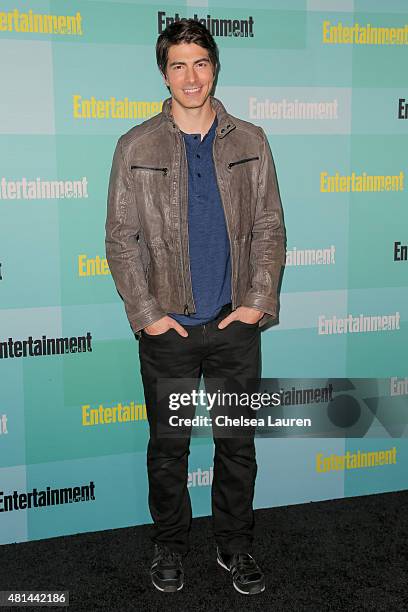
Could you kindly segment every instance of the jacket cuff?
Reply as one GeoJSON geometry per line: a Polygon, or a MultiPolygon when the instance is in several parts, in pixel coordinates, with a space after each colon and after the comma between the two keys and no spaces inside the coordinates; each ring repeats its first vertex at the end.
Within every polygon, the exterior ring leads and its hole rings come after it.
{"type": "Polygon", "coordinates": [[[153,306],[141,312],[136,316],[131,316],[133,317],[128,319],[133,332],[140,337],[142,329],[158,320],[167,315],[167,313],[158,306],[153,306]]]}
{"type": "Polygon", "coordinates": [[[268,321],[278,318],[268,313],[265,313],[259,322],[259,327],[263,327],[268,321]]]}
{"type": "Polygon", "coordinates": [[[278,318],[278,309],[277,300],[273,300],[264,296],[252,292],[248,292],[244,297],[241,302],[240,306],[250,307],[264,312],[263,316],[259,322],[259,327],[264,326],[269,320],[278,318]]]}

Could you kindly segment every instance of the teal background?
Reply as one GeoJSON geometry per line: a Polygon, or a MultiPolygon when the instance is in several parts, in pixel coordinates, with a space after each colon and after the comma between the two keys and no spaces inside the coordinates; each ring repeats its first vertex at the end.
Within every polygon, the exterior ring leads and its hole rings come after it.
{"type": "MultiPolygon", "coordinates": [[[[0,513],[0,544],[149,523],[146,465],[147,421],[83,427],[82,405],[144,404],[137,344],[110,275],[87,277],[78,276],[78,255],[103,258],[107,187],[114,148],[119,136],[142,120],[73,118],[73,96],[159,101],[169,96],[156,67],[154,49],[157,36],[157,10],[172,14],[254,19],[254,38],[215,37],[220,50],[221,69],[215,94],[231,114],[264,127],[275,160],[290,250],[336,248],[335,265],[288,266],[282,279],[280,323],[262,333],[263,377],[311,378],[338,377],[383,379],[408,376],[408,262],[393,262],[393,241],[408,245],[408,212],[406,191],[376,193],[320,193],[320,172],[336,173],[407,174],[408,120],[397,120],[398,98],[408,98],[406,67],[407,46],[329,45],[322,43],[322,21],[398,26],[408,23],[408,4],[403,0],[382,3],[363,0],[230,0],[150,3],[146,0],[87,0],[83,1],[3,2],[1,9],[69,15],[81,12],[84,36],[43,35],[0,31],[0,61],[2,80],[0,103],[0,179],[88,180],[88,198],[76,199],[0,200],[0,340],[92,334],[92,353],[0,360],[0,416],[6,413],[8,433],[0,434],[0,492],[25,491],[35,488],[75,486],[95,481],[95,501],[0,513]],[[338,101],[338,118],[331,120],[252,119],[248,106],[251,97],[275,100],[338,101]],[[396,331],[325,336],[317,334],[318,316],[378,315],[400,311],[401,327],[396,331]]],[[[406,428],[395,438],[375,420],[363,439],[347,437],[323,439],[257,438],[258,473],[254,507],[259,508],[405,489],[408,485],[406,428]],[[387,449],[397,445],[397,465],[322,474],[315,470],[316,455],[387,449]]],[[[213,440],[192,438],[189,471],[210,469],[213,461],[213,440]]],[[[211,513],[210,486],[190,487],[194,516],[205,516],[211,513]]],[[[406,396],[400,398],[399,409],[408,411],[406,396]]],[[[394,405],[383,400],[383,411],[394,405]]]]}

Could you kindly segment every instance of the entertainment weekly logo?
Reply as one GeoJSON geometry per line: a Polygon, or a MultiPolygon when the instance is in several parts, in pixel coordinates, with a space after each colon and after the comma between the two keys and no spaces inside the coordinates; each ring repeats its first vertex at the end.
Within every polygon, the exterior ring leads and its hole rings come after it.
{"type": "Polygon", "coordinates": [[[408,119],[408,103],[406,99],[404,98],[399,98],[398,101],[398,107],[397,118],[405,120],[408,119]]]}
{"type": "Polygon", "coordinates": [[[393,261],[404,262],[408,261],[408,244],[403,244],[403,243],[399,241],[395,241],[393,247],[393,261]]]}
{"type": "MultiPolygon", "coordinates": [[[[195,12],[192,18],[207,27],[213,37],[234,37],[253,38],[254,34],[253,30],[254,24],[253,16],[249,16],[245,19],[234,19],[230,17],[214,18],[208,13],[205,18],[200,18],[195,12]]],[[[170,25],[181,20],[185,16],[182,16],[177,12],[170,16],[164,11],[158,11],[157,16],[157,31],[159,35],[170,25]]]]}

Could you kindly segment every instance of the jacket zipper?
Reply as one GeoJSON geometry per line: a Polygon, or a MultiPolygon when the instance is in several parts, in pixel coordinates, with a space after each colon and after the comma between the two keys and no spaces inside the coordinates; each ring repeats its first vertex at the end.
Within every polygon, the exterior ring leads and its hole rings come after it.
{"type": "Polygon", "coordinates": [[[168,168],[166,167],[160,168],[156,167],[152,167],[137,165],[133,165],[132,164],[131,169],[144,169],[148,170],[159,171],[163,172],[164,176],[166,176],[168,171],[168,168]]]}
{"type": "Polygon", "coordinates": [[[230,168],[234,166],[235,165],[250,161],[259,159],[259,155],[255,157],[247,158],[233,162],[231,162],[228,164],[228,168],[230,168]]]}
{"type": "MultiPolygon", "coordinates": [[[[181,256],[181,265],[183,280],[184,291],[184,295],[186,302],[184,306],[184,316],[190,316],[187,300],[187,294],[185,277],[184,272],[184,266],[182,244],[182,229],[181,206],[181,198],[179,198],[179,208],[180,216],[179,214],[180,234],[181,256]]],[[[189,241],[188,222],[187,218],[187,250],[190,278],[191,280],[190,254],[189,251],[189,241]]],[[[179,133],[179,138],[181,138],[184,155],[184,160],[187,160],[187,154],[184,139],[179,133]]],[[[192,302],[193,310],[197,310],[196,309],[194,301],[194,297],[192,294],[192,302]]],[[[180,155],[180,173],[181,171],[182,157],[180,155]]],[[[188,189],[188,174],[186,178],[187,182],[187,191],[188,189]]],[[[188,196],[187,198],[187,207],[188,205],[188,196]]]]}
{"type": "MultiPolygon", "coordinates": [[[[216,135],[213,141],[213,155],[216,181],[220,195],[221,202],[223,207],[230,247],[231,274],[232,277],[231,282],[231,288],[232,310],[236,309],[235,308],[234,283],[234,273],[233,250],[229,225],[228,220],[228,216],[226,212],[225,206],[222,195],[219,185],[217,166],[215,156],[215,151],[216,135]]],[[[239,163],[241,162],[234,162],[239,163]]]]}

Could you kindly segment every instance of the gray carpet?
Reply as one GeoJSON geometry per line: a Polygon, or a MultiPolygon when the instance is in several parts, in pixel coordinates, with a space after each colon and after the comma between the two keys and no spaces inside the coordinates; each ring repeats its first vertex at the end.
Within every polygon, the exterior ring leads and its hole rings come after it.
{"type": "MultiPolygon", "coordinates": [[[[220,611],[224,612],[239,610],[297,612],[349,611],[402,612],[408,610],[408,491],[397,492],[314,503],[256,511],[256,525],[255,558],[265,571],[267,586],[265,593],[255,596],[242,596],[233,589],[229,574],[215,563],[215,551],[209,518],[194,519],[192,531],[192,549],[185,561],[185,586],[180,592],[167,594],[158,592],[150,583],[149,569],[152,551],[148,535],[150,526],[140,526],[10,545],[0,546],[0,589],[70,590],[69,612],[89,611],[156,611],[165,612],[220,611]]],[[[26,610],[43,609],[30,607],[26,610]]]]}

